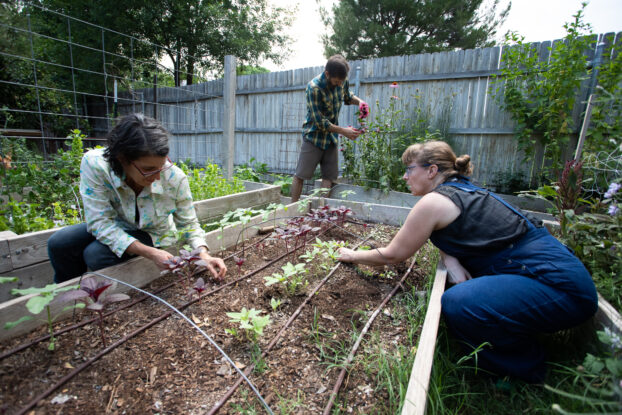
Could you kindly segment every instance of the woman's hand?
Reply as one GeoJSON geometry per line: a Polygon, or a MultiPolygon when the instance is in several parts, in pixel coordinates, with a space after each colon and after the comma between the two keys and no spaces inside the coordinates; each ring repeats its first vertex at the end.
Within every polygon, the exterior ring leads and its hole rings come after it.
{"type": "Polygon", "coordinates": [[[163,262],[168,260],[174,256],[167,251],[155,248],[150,248],[148,258],[154,262],[159,269],[164,270],[168,269],[168,266],[163,262]]]}
{"type": "Polygon", "coordinates": [[[457,258],[446,254],[442,252],[441,256],[444,264],[447,270],[449,282],[453,284],[457,284],[473,278],[470,274],[460,263],[457,258]]]}
{"type": "Polygon", "coordinates": [[[348,248],[343,247],[338,249],[339,256],[338,260],[344,262],[352,262],[354,261],[354,257],[355,251],[352,250],[348,248]]]}
{"type": "Polygon", "coordinates": [[[224,279],[227,269],[222,258],[214,257],[210,256],[206,250],[200,253],[201,259],[207,264],[206,267],[215,279],[220,281],[224,279]]]}

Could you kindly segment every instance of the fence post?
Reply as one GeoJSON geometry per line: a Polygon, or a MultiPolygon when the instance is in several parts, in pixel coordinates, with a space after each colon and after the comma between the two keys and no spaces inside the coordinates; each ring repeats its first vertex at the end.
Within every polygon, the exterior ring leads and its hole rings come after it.
{"type": "Polygon", "coordinates": [[[226,144],[226,153],[223,162],[223,166],[226,173],[226,177],[230,179],[233,175],[233,170],[235,151],[235,102],[236,80],[236,57],[231,55],[225,55],[223,94],[224,104],[223,129],[223,144],[226,144]]]}

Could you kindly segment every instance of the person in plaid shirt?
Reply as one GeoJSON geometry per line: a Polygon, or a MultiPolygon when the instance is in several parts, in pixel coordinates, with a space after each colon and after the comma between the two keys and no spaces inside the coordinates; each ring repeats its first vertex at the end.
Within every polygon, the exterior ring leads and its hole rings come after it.
{"type": "Polygon", "coordinates": [[[338,136],[342,135],[354,141],[362,131],[352,127],[342,127],[338,125],[338,117],[342,104],[351,105],[368,106],[365,102],[351,93],[347,77],[349,70],[349,65],[342,55],[334,55],[329,58],[322,73],[309,82],[306,88],[307,115],[303,128],[303,140],[297,167],[291,189],[291,201],[295,202],[299,200],[302,189],[303,181],[311,179],[319,162],[322,174],[322,188],[330,188],[337,178],[338,174],[338,136]]]}

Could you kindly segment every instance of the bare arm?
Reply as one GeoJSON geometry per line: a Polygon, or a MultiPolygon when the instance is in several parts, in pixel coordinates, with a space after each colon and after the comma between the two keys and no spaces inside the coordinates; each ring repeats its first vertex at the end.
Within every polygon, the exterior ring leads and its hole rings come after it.
{"type": "Polygon", "coordinates": [[[431,235],[432,231],[444,228],[456,219],[460,213],[459,209],[449,198],[433,192],[424,196],[411,210],[403,226],[387,247],[365,251],[355,251],[345,248],[340,249],[340,260],[346,262],[352,262],[370,265],[381,265],[402,262],[419,250],[431,235]]]}

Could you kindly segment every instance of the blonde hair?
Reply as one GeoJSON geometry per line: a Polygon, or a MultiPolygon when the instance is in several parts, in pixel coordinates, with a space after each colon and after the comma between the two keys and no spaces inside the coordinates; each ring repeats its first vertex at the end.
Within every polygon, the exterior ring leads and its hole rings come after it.
{"type": "Polygon", "coordinates": [[[457,157],[451,148],[446,142],[440,141],[426,141],[428,142],[414,144],[408,147],[404,152],[402,156],[402,162],[408,166],[414,162],[422,165],[424,164],[437,165],[440,174],[447,178],[457,175],[470,176],[473,170],[473,166],[470,160],[470,156],[465,154],[457,157]]]}

